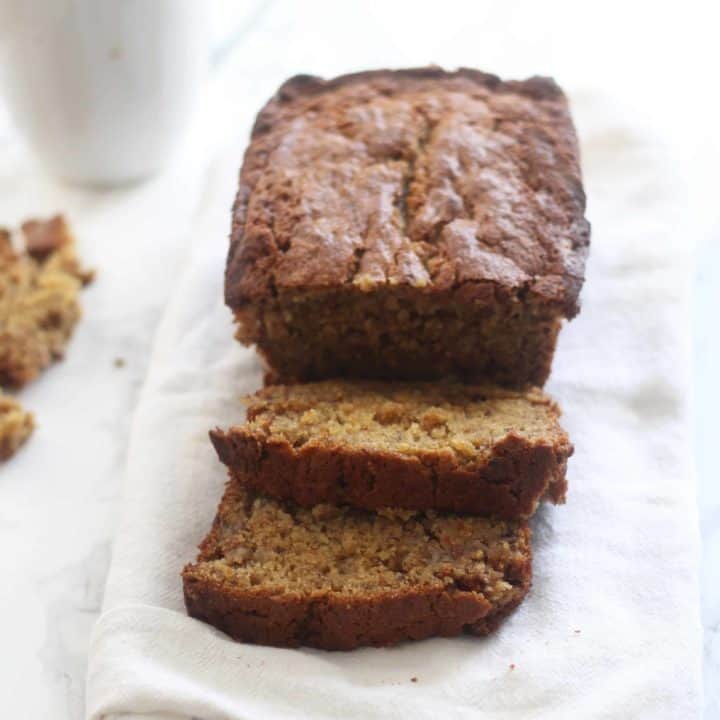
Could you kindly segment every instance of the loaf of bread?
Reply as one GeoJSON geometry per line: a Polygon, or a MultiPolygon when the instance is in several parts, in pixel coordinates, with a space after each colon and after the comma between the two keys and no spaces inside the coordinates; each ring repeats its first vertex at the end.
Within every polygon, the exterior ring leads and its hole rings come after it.
{"type": "Polygon", "coordinates": [[[559,422],[559,407],[539,389],[548,377],[561,323],[577,315],[589,240],[576,137],[564,95],[550,78],[508,81],[478,71],[427,69],[363,72],[328,80],[300,75],[286,82],[258,115],[241,171],[226,268],[225,297],[237,320],[239,340],[257,346],[268,367],[269,386],[247,399],[247,421],[209,435],[230,477],[214,523],[196,561],[182,570],[187,612],[244,642],[345,650],[437,636],[489,633],[523,600],[531,581],[531,545],[527,520],[542,499],[565,502],[567,461],[574,449],[559,422]]]}
{"type": "Polygon", "coordinates": [[[576,315],[589,239],[575,133],[563,93],[550,78],[507,81],[477,71],[426,69],[366,72],[328,80],[301,75],[286,82],[258,115],[240,175],[226,273],[226,300],[237,318],[239,340],[258,346],[274,377],[306,380],[348,376],[416,380],[452,376],[467,381],[492,381],[506,385],[543,384],[548,376],[561,320],[576,315]]]}
{"type": "Polygon", "coordinates": [[[308,645],[326,649],[348,650],[365,645],[382,646],[434,636],[453,636],[465,632],[482,635],[492,631],[509,612],[519,604],[529,588],[531,571],[530,532],[527,525],[473,517],[395,510],[375,513],[327,505],[306,509],[259,496],[230,481],[210,534],[203,542],[198,560],[183,570],[184,595],[189,614],[242,641],[282,646],[308,645]]]}
{"type": "Polygon", "coordinates": [[[247,423],[210,433],[220,459],[229,467],[233,476],[247,486],[277,499],[290,499],[306,508],[319,503],[345,504],[368,509],[388,507],[457,511],[515,519],[531,516],[543,496],[557,503],[564,501],[566,489],[565,469],[573,447],[558,422],[559,410],[554,401],[537,389],[521,392],[493,386],[466,386],[449,383],[400,383],[338,380],[265,388],[247,399],[247,423]]]}

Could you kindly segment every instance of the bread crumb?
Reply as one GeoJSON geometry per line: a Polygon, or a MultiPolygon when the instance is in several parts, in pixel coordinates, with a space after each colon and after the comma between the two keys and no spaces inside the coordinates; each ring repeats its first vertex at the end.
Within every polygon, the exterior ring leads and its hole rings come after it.
{"type": "Polygon", "coordinates": [[[477,451],[473,444],[467,440],[458,438],[452,438],[449,443],[451,447],[463,456],[469,458],[474,457],[477,453],[477,451]]]}
{"type": "Polygon", "coordinates": [[[59,215],[46,221],[30,220],[22,225],[23,243],[14,243],[10,232],[0,228],[0,364],[0,383],[6,387],[18,388],[35,379],[45,367],[62,358],[80,314],[79,294],[81,288],[91,280],[93,274],[82,267],[76,255],[74,238],[64,218],[59,215]]]}
{"type": "Polygon", "coordinates": [[[0,460],[8,460],[27,439],[34,429],[34,419],[31,413],[26,412],[15,399],[4,394],[0,390],[0,460]]]}

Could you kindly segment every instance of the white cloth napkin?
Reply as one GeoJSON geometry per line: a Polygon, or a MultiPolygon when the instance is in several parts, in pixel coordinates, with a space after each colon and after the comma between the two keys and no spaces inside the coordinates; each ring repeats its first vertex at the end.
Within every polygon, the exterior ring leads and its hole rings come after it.
{"type": "Polygon", "coordinates": [[[687,268],[690,244],[684,223],[681,181],[676,180],[672,158],[587,98],[575,96],[574,109],[583,138],[583,159],[593,240],[581,315],[562,331],[549,390],[564,407],[564,423],[577,449],[569,464],[569,495],[566,507],[543,507],[534,520],[534,584],[526,601],[495,635],[485,638],[436,639],[387,649],[364,649],[349,653],[278,649],[237,643],[185,614],[179,573],[210,525],[223,486],[224,472],[207,439],[208,428],[242,420],[239,396],[260,386],[261,372],[253,353],[233,342],[230,315],[221,300],[227,216],[236,158],[221,159],[217,167],[218,200],[194,232],[199,241],[159,329],[150,372],[134,422],[127,480],[103,614],[96,627],[90,655],[87,698],[89,718],[313,718],[549,718],[693,719],[700,713],[700,646],[697,513],[688,434],[688,349],[687,268]]]}

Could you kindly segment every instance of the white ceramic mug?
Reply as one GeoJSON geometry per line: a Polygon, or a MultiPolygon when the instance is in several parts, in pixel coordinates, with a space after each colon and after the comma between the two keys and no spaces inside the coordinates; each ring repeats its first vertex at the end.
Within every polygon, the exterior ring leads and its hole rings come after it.
{"type": "Polygon", "coordinates": [[[189,118],[204,77],[207,61],[207,3],[202,0],[0,0],[0,88],[16,125],[38,157],[55,174],[77,183],[106,186],[130,183],[147,177],[162,168],[189,118]]]}

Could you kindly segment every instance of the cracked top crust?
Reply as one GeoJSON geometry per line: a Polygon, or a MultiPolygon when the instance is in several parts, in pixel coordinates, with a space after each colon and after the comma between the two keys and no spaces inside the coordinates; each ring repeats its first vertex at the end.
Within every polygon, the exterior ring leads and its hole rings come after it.
{"type": "Polygon", "coordinates": [[[471,283],[487,285],[535,300],[568,317],[576,315],[589,239],[576,138],[564,95],[552,80],[543,78],[505,82],[496,77],[468,69],[449,72],[436,68],[360,73],[329,80],[300,75],[287,81],[259,114],[244,161],[234,212],[226,280],[226,299],[231,308],[289,291],[331,289],[346,285],[364,293],[385,285],[412,287],[424,292],[446,291],[471,283]]]}

